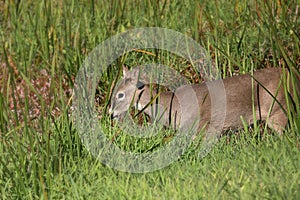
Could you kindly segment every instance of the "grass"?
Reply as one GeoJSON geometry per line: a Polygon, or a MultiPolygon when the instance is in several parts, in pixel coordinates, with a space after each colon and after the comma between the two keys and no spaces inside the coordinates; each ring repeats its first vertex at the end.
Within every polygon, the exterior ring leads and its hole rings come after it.
{"type": "MultiPolygon", "coordinates": [[[[271,134],[258,135],[242,129],[238,136],[223,137],[203,160],[197,158],[197,144],[193,144],[180,159],[162,170],[143,174],[135,174],[120,172],[105,166],[91,155],[83,145],[69,117],[71,96],[67,91],[73,86],[74,78],[83,61],[96,46],[106,39],[118,33],[138,27],[158,26],[176,30],[193,38],[207,50],[222,73],[223,78],[238,73],[246,73],[253,69],[268,67],[287,67],[295,70],[299,75],[300,51],[300,30],[299,1],[295,0],[269,2],[260,0],[252,1],[202,1],[198,2],[180,1],[88,1],[42,1],[0,1],[0,78],[0,189],[1,199],[188,199],[297,199],[300,190],[299,107],[296,111],[290,106],[290,126],[282,136],[271,134]],[[59,114],[52,113],[59,107],[59,114]]],[[[131,52],[126,56],[117,60],[111,67],[109,72],[102,77],[99,87],[99,111],[102,116],[108,103],[109,89],[119,68],[123,64],[131,66],[151,61],[159,61],[178,70],[192,82],[195,82],[195,75],[190,64],[179,58],[164,52],[153,51],[155,56],[141,52],[131,52]]],[[[151,149],[151,145],[163,144],[163,140],[160,136],[151,141],[131,138],[122,132],[115,141],[125,148],[138,151],[151,149]]],[[[108,130],[116,130],[106,125],[107,119],[103,117],[102,124],[108,130]]],[[[110,137],[114,135],[114,131],[108,132],[110,137]]],[[[300,99],[295,98],[296,105],[300,99]]]]}

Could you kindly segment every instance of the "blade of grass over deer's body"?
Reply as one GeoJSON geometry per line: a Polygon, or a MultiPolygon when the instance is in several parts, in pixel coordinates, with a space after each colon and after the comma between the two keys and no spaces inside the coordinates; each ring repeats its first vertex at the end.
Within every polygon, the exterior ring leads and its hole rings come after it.
{"type": "MultiPolygon", "coordinates": [[[[0,1],[0,8],[0,143],[0,199],[204,199],[265,199],[297,199],[299,195],[300,166],[299,147],[300,113],[299,108],[300,97],[293,93],[298,85],[300,55],[299,30],[300,20],[299,1],[291,0],[286,2],[278,1],[213,1],[205,0],[200,2],[182,1],[73,1],[55,1],[0,1]],[[260,126],[255,124],[254,132],[246,126],[237,133],[222,137],[208,155],[200,161],[197,157],[202,138],[196,138],[183,156],[171,165],[159,171],[145,174],[137,174],[123,173],[105,166],[91,155],[83,145],[70,117],[70,96],[66,101],[61,98],[68,89],[72,90],[74,78],[83,61],[94,48],[106,39],[119,33],[139,27],[155,27],[157,26],[172,29],[193,38],[207,50],[223,78],[252,71],[260,68],[285,67],[295,74],[282,81],[290,84],[284,91],[289,102],[286,110],[290,125],[285,129],[283,137],[273,134],[259,134],[260,126]],[[50,73],[42,82],[50,83],[50,92],[58,94],[47,104],[39,87],[31,81],[42,76],[38,73],[43,69],[50,73]],[[27,94],[31,94],[36,96],[41,105],[41,110],[44,114],[33,120],[29,116],[32,100],[27,94]],[[22,86],[16,77],[16,70],[28,89],[22,100],[25,106],[18,108],[20,92],[5,93],[6,89],[13,90],[22,86]],[[47,112],[57,107],[57,102],[61,103],[61,115],[54,116],[47,112]],[[25,121],[20,121],[18,113],[25,116],[25,121]]],[[[174,132],[162,131],[150,139],[130,137],[126,132],[120,131],[116,138],[112,137],[120,130],[116,126],[112,126],[106,112],[112,90],[120,75],[120,67],[124,64],[130,68],[147,63],[159,63],[176,69],[191,83],[202,82],[202,74],[196,72],[197,68],[191,64],[167,52],[148,49],[135,49],[116,61],[100,79],[99,90],[99,104],[97,108],[102,118],[99,123],[108,138],[114,138],[111,143],[119,146],[122,150],[140,153],[162,148],[174,138],[174,132]]]]}

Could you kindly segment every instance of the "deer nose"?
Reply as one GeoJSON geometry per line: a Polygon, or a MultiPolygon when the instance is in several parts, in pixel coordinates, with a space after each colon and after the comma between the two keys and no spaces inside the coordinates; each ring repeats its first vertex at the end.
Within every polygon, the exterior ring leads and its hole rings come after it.
{"type": "Polygon", "coordinates": [[[109,114],[112,114],[112,106],[110,106],[109,110],[109,114]]]}
{"type": "Polygon", "coordinates": [[[113,110],[111,105],[108,112],[109,112],[109,115],[111,119],[112,120],[118,116],[116,116],[114,115],[113,110]]]}
{"type": "Polygon", "coordinates": [[[117,119],[119,116],[118,114],[114,113],[113,106],[110,106],[109,111],[108,110],[111,120],[117,119]]]}

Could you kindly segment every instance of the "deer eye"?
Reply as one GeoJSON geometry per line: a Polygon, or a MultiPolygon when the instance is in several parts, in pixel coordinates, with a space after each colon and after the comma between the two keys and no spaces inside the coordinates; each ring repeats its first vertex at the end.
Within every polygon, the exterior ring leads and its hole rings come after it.
{"type": "Polygon", "coordinates": [[[122,92],[119,92],[117,95],[117,99],[120,100],[124,98],[125,96],[126,95],[122,92]]]}

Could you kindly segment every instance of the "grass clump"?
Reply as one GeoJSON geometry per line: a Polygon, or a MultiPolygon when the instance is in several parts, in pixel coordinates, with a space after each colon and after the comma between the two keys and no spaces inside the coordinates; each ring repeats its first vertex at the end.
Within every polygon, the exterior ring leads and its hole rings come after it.
{"type": "MultiPolygon", "coordinates": [[[[258,138],[246,130],[241,130],[239,136],[233,135],[228,142],[226,137],[221,138],[208,155],[199,161],[196,140],[180,159],[162,170],[143,174],[134,174],[117,171],[106,166],[93,157],[81,141],[69,115],[70,111],[71,92],[76,74],[83,61],[96,46],[113,35],[138,27],[150,27],[157,26],[173,29],[191,37],[206,49],[224,77],[264,67],[287,67],[299,77],[300,47],[300,31],[299,2],[294,0],[269,2],[265,1],[204,1],[198,2],[180,1],[71,1],[0,1],[0,8],[0,155],[0,199],[185,199],[252,199],[256,198],[283,199],[296,199],[299,195],[300,176],[299,137],[300,124],[299,111],[299,96],[294,96],[288,109],[290,125],[281,137],[276,134],[266,134],[258,138]]],[[[157,55],[161,57],[161,62],[176,69],[193,82],[197,76],[189,63],[173,55],[147,49],[144,51],[134,51],[116,61],[100,81],[99,90],[99,111],[104,117],[108,102],[109,91],[122,63],[132,67],[145,62],[157,62],[157,55]]],[[[131,138],[124,133],[119,135],[114,142],[124,145],[125,149],[140,151],[151,150],[153,145],[163,146],[165,135],[158,136],[153,141],[131,138]]],[[[102,123],[104,129],[113,137],[115,127],[111,127],[109,119],[103,118],[102,123]]],[[[298,80],[293,78],[292,85],[286,89],[287,96],[298,80]]]]}

